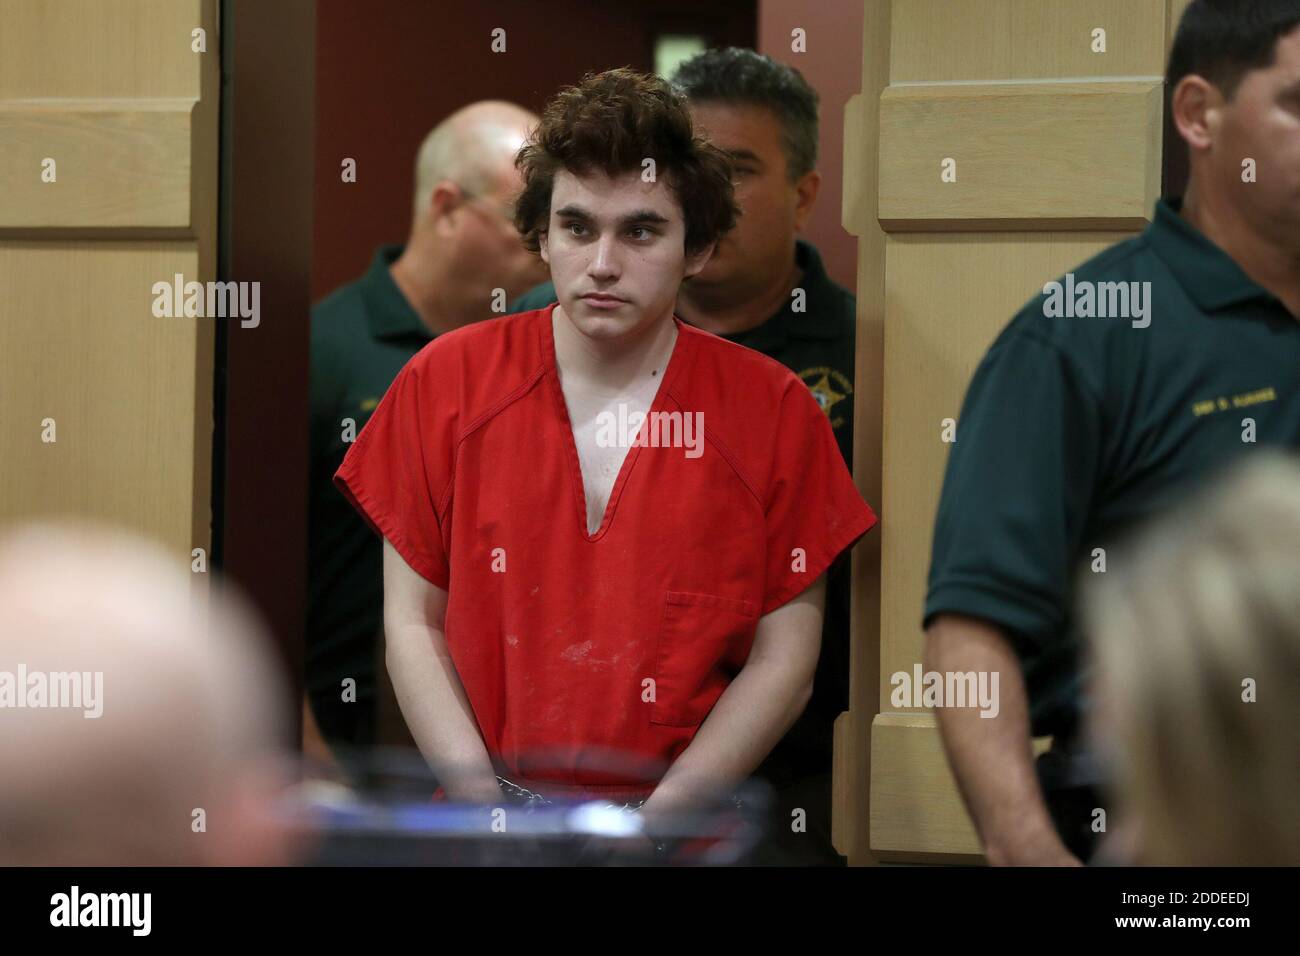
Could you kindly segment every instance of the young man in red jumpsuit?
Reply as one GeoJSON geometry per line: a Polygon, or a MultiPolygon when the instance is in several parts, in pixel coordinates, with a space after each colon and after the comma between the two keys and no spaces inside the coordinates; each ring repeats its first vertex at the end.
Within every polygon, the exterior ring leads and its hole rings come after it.
{"type": "Polygon", "coordinates": [[[664,81],[621,68],[587,78],[557,95],[517,161],[526,183],[515,208],[518,229],[549,266],[559,303],[440,335],[404,367],[338,471],[336,484],[385,539],[385,629],[393,686],[415,739],[454,799],[497,803],[503,780],[542,795],[596,797],[639,803],[647,816],[683,810],[725,793],[753,771],[806,705],[818,660],[826,568],[876,522],[845,467],[826,417],[805,385],[777,361],[681,323],[672,311],[681,281],[699,271],[736,214],[726,156],[693,132],[687,105],[664,81]]]}

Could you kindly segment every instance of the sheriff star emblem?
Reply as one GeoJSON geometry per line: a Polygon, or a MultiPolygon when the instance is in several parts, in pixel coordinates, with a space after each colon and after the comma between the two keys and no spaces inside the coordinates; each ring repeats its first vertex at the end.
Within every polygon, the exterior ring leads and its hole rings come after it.
{"type": "Polygon", "coordinates": [[[832,426],[838,428],[843,424],[844,418],[835,414],[835,405],[852,395],[852,386],[847,377],[838,371],[829,367],[816,367],[801,372],[800,377],[808,387],[831,422],[832,426]]]}

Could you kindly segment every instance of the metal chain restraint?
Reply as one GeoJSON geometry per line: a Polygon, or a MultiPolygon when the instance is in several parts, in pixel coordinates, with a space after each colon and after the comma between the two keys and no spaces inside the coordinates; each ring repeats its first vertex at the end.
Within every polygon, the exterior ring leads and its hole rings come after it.
{"type": "MultiPolygon", "coordinates": [[[[504,795],[520,802],[527,806],[550,806],[554,803],[551,799],[541,794],[518,785],[501,776],[496,776],[498,783],[504,795]]],[[[616,808],[625,812],[632,813],[638,812],[644,805],[648,797],[619,804],[615,804],[616,808]]]]}
{"type": "MultiPolygon", "coordinates": [[[[507,779],[498,775],[496,779],[503,794],[509,798],[523,804],[525,808],[554,805],[554,801],[543,795],[518,785],[507,779]]],[[[636,813],[642,809],[648,797],[613,805],[616,809],[628,813],[636,813]]],[[[670,854],[672,842],[652,837],[655,852],[658,857],[666,857],[670,854]]],[[[730,801],[736,808],[744,810],[745,803],[738,795],[732,795],[730,801]]]]}
{"type": "MultiPolygon", "coordinates": [[[[499,775],[496,778],[503,794],[531,806],[546,806],[553,805],[554,801],[543,795],[518,785],[499,775]]],[[[649,797],[620,804],[613,804],[615,808],[627,812],[636,812],[642,809],[649,797]]],[[[729,803],[738,809],[743,810],[747,807],[744,799],[738,795],[732,794],[729,799],[729,803]]]]}
{"type": "MultiPolygon", "coordinates": [[[[554,801],[540,794],[518,785],[498,775],[496,778],[499,786],[505,796],[523,804],[525,811],[533,807],[554,805],[554,801]]],[[[613,805],[616,809],[626,813],[635,813],[641,810],[648,798],[613,805]]],[[[665,841],[652,838],[656,857],[667,857],[670,851],[670,844],[665,841]]]]}

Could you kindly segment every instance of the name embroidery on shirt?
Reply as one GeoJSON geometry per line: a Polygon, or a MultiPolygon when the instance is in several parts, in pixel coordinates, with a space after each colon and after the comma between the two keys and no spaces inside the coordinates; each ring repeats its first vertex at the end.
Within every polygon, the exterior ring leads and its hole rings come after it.
{"type": "Polygon", "coordinates": [[[1197,402],[1192,405],[1193,414],[1198,417],[1218,412],[1243,408],[1276,400],[1277,396],[1274,387],[1269,387],[1229,397],[1222,396],[1197,402]]]}

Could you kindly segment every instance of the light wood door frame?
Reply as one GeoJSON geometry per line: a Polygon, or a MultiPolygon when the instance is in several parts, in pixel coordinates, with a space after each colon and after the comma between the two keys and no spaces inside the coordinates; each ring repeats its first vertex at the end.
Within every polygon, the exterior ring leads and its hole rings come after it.
{"type": "Polygon", "coordinates": [[[0,473],[0,523],[68,517],[101,521],[152,540],[189,568],[196,548],[210,558],[214,326],[211,320],[155,315],[154,283],[180,275],[201,282],[215,279],[219,78],[217,0],[0,0],[0,269],[0,434],[8,461],[0,473]]]}

